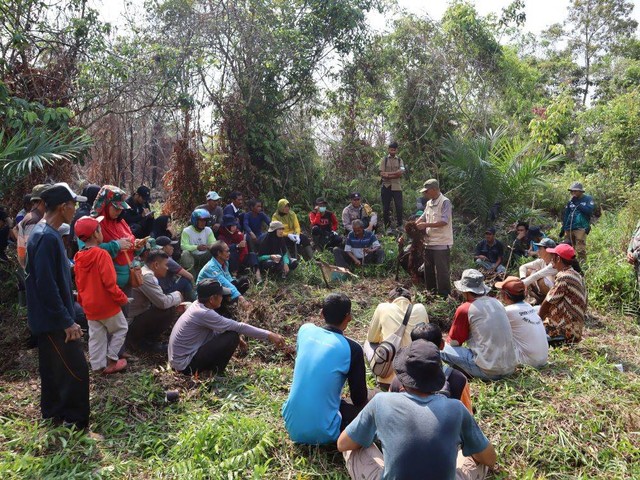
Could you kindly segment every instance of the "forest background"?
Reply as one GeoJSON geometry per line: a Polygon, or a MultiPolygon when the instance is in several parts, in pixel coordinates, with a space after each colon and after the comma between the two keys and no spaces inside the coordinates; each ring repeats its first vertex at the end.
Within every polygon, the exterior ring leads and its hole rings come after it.
{"type": "MultiPolygon", "coordinates": [[[[397,140],[407,171],[404,181],[405,215],[411,215],[422,181],[436,176],[454,205],[457,243],[470,248],[487,225],[495,224],[504,236],[514,220],[527,220],[556,237],[569,183],[580,180],[597,203],[597,222],[588,240],[587,279],[591,309],[601,315],[612,315],[637,345],[638,296],[634,276],[623,256],[632,228],[640,217],[637,177],[640,165],[640,42],[633,2],[622,0],[570,0],[564,20],[536,34],[525,31],[527,3],[516,0],[498,12],[482,16],[471,2],[452,1],[439,19],[402,11],[390,0],[144,0],[116,27],[103,21],[94,3],[83,0],[0,0],[0,202],[13,216],[20,208],[23,194],[44,180],[66,181],[79,188],[88,183],[120,185],[130,193],[141,183],[149,185],[163,209],[183,221],[210,189],[225,196],[235,189],[263,199],[270,214],[281,196],[289,199],[302,220],[318,195],[326,197],[335,211],[346,205],[348,192],[358,190],[380,212],[378,166],[390,140],[397,140]],[[389,19],[382,31],[370,28],[369,14],[389,19]],[[489,214],[498,205],[497,219],[489,214]]],[[[617,440],[625,453],[589,465],[583,449],[543,460],[542,472],[563,468],[572,454],[588,479],[613,470],[613,478],[632,478],[620,465],[637,458],[638,416],[625,419],[628,436],[617,440]]],[[[619,390],[622,405],[638,405],[637,365],[633,363],[629,390],[619,390]]],[[[16,291],[10,285],[0,291],[0,300],[16,319],[25,314],[14,303],[16,291]]],[[[526,470],[533,458],[506,454],[516,471],[535,479],[541,470],[526,470]]],[[[256,457],[271,450],[273,439],[265,433],[257,441],[256,457]]],[[[134,387],[151,396],[153,380],[142,375],[134,387]]],[[[321,453],[305,468],[326,477],[321,453]]],[[[23,438],[30,431],[6,425],[5,436],[23,438]]],[[[247,458],[229,467],[230,472],[247,472],[247,458]]],[[[461,250],[454,270],[458,272],[469,260],[461,250]]],[[[596,371],[600,368],[600,352],[593,345],[596,371]]],[[[249,463],[252,468],[269,470],[269,463],[249,463]]],[[[266,376],[283,374],[266,369],[266,376]]],[[[312,274],[302,271],[305,282],[312,274]]]]}

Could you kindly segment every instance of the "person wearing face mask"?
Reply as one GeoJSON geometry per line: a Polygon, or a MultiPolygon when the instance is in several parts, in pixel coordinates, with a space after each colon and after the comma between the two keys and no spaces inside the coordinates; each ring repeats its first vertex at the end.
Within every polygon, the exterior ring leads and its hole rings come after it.
{"type": "Polygon", "coordinates": [[[338,225],[338,221],[335,214],[327,209],[328,204],[325,198],[321,197],[316,199],[314,208],[309,214],[309,218],[312,229],[311,231],[314,244],[318,250],[329,249],[342,245],[344,239],[337,233],[338,225]]]}

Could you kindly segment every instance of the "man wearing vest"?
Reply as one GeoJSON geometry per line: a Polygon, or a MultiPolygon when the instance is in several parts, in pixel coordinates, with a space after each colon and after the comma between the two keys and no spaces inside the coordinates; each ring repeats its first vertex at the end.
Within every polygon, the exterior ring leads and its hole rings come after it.
{"type": "Polygon", "coordinates": [[[388,145],[388,153],[381,162],[380,166],[381,184],[381,199],[383,207],[383,211],[384,229],[390,229],[390,219],[391,201],[393,200],[396,211],[396,220],[397,228],[402,227],[403,209],[403,198],[400,180],[404,173],[405,169],[403,162],[400,158],[396,156],[398,145],[395,141],[388,145]]]}
{"type": "Polygon", "coordinates": [[[450,250],[453,244],[452,213],[451,201],[440,192],[439,183],[436,179],[429,179],[423,184],[424,188],[420,191],[427,200],[425,210],[418,220],[416,226],[420,230],[425,230],[425,279],[427,290],[436,293],[445,298],[450,294],[450,250]]]}

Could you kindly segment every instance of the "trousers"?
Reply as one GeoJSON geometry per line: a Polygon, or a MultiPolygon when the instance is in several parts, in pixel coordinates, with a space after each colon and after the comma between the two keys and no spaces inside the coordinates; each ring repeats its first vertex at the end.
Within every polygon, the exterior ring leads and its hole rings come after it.
{"type": "Polygon", "coordinates": [[[383,220],[385,229],[390,227],[390,222],[391,202],[393,201],[395,208],[395,214],[396,224],[399,229],[402,225],[403,219],[403,195],[401,190],[391,190],[391,187],[381,186],[381,199],[383,207],[383,220]]]}

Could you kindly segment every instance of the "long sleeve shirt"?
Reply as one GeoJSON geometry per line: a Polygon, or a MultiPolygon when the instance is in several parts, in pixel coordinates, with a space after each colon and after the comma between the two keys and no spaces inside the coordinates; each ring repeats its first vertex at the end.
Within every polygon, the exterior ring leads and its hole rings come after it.
{"type": "Polygon", "coordinates": [[[519,266],[519,275],[526,287],[538,281],[539,279],[547,277],[555,278],[557,271],[552,264],[546,264],[543,259],[538,259],[519,266]],[[527,276],[527,270],[534,270],[533,273],[527,276]]]}
{"type": "Polygon", "coordinates": [[[180,292],[173,292],[169,294],[164,293],[159,283],[152,270],[145,266],[142,267],[143,283],[140,287],[134,288],[132,292],[133,300],[130,305],[129,312],[129,318],[132,319],[148,310],[152,306],[162,310],[166,310],[179,304],[182,300],[180,292]]]}
{"type": "Polygon", "coordinates": [[[337,218],[333,212],[327,211],[323,213],[314,211],[309,212],[309,218],[311,226],[320,226],[323,230],[332,231],[337,231],[338,227],[338,222],[337,218]]]}
{"type": "Polygon", "coordinates": [[[218,281],[222,286],[231,290],[231,298],[235,299],[241,296],[240,292],[232,282],[233,278],[229,271],[229,263],[227,260],[224,265],[220,264],[216,258],[212,258],[201,270],[198,276],[196,284],[205,279],[213,279],[218,281]]]}

